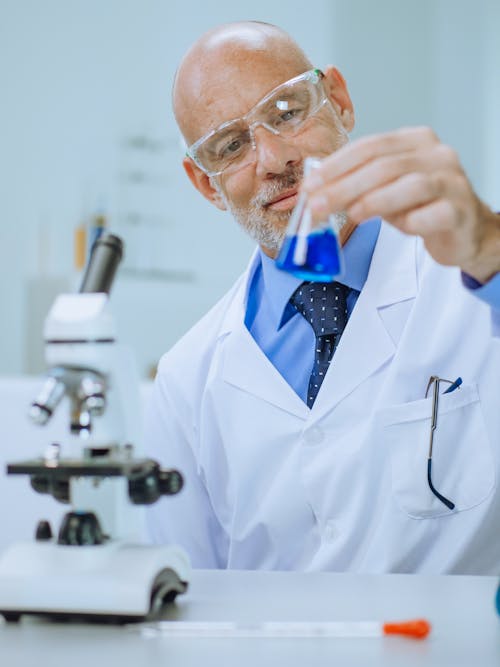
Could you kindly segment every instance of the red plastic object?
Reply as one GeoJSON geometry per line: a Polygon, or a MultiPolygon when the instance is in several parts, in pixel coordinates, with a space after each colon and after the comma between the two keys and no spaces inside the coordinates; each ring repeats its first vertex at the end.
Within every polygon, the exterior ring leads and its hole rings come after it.
{"type": "Polygon", "coordinates": [[[402,635],[417,639],[423,639],[428,636],[431,630],[431,624],[425,619],[412,620],[412,621],[393,623],[387,623],[383,624],[383,633],[387,635],[394,635],[392,634],[402,635]]]}

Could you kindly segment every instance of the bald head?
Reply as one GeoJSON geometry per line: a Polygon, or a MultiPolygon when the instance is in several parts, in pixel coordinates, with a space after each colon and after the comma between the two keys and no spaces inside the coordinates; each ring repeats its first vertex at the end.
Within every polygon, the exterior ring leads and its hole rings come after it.
{"type": "Polygon", "coordinates": [[[173,90],[173,107],[178,126],[189,145],[211,129],[232,118],[231,103],[247,96],[251,98],[248,82],[261,81],[260,95],[268,91],[262,89],[269,79],[269,91],[274,85],[273,76],[278,83],[310,69],[312,65],[300,48],[288,34],[276,26],[257,22],[240,22],[220,25],[206,33],[192,46],[183,59],[178,69],[173,90]]]}

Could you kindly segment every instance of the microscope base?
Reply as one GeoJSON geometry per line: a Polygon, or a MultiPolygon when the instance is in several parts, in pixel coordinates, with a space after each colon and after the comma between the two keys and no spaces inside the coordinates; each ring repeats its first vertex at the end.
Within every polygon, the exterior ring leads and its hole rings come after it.
{"type": "Polygon", "coordinates": [[[107,622],[134,622],[151,618],[158,614],[165,603],[173,601],[178,594],[186,590],[190,568],[187,556],[179,547],[133,544],[114,542],[96,546],[64,546],[51,543],[17,543],[6,551],[0,559],[0,614],[8,621],[18,621],[21,615],[30,614],[46,616],[59,620],[67,618],[88,619],[107,622]]]}

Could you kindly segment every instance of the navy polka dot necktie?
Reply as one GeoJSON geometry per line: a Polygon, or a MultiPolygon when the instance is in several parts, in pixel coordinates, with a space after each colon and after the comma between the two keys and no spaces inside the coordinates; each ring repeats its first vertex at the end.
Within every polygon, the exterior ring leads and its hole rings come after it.
{"type": "Polygon", "coordinates": [[[307,397],[307,407],[312,407],[325,376],[334,353],[346,325],[348,317],[347,312],[347,296],[349,292],[349,288],[338,282],[329,283],[305,282],[299,286],[290,299],[290,302],[303,317],[312,325],[316,338],[314,363],[310,378],[307,397]]]}

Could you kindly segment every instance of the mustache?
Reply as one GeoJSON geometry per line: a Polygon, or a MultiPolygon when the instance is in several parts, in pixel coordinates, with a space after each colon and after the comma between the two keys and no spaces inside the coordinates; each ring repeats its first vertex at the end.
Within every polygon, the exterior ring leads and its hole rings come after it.
{"type": "Polygon", "coordinates": [[[289,167],[284,173],[277,175],[270,181],[266,183],[258,194],[252,199],[252,205],[256,207],[263,207],[281,194],[300,184],[303,177],[303,164],[289,167]]]}

